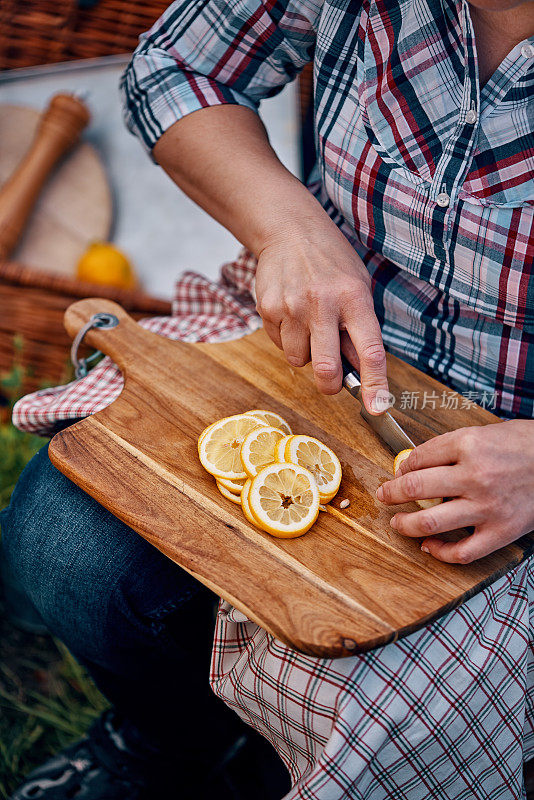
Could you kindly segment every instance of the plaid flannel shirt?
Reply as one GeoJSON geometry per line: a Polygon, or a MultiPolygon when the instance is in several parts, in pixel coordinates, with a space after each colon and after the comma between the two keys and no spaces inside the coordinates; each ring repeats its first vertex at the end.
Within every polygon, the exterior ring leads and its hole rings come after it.
{"type": "Polygon", "coordinates": [[[315,193],[364,260],[373,278],[375,305],[388,349],[458,390],[495,393],[498,413],[531,418],[534,408],[534,37],[516,45],[482,89],[479,82],[476,46],[468,4],[463,0],[248,0],[176,0],[142,40],[123,79],[127,123],[150,150],[167,127],[191,111],[222,103],[237,103],[256,110],[261,99],[276,93],[313,58],[315,103],[314,117],[318,162],[313,178],[315,193]]]}
{"type": "MultiPolygon", "coordinates": [[[[177,0],[143,38],[123,79],[127,123],[150,150],[166,128],[186,114],[213,104],[236,103],[256,110],[261,99],[279,91],[310,59],[314,61],[315,127],[318,161],[312,190],[364,260],[372,276],[375,305],[388,349],[460,391],[496,393],[496,408],[502,415],[534,417],[534,298],[533,258],[534,168],[534,39],[517,44],[482,89],[479,82],[475,39],[468,4],[463,0],[212,0],[177,0]]],[[[272,741],[290,769],[294,785],[288,797],[315,800],[437,800],[516,800],[522,796],[521,759],[534,756],[533,580],[530,560],[426,629],[368,655],[335,661],[314,659],[288,649],[224,602],[219,611],[211,673],[213,689],[233,708],[272,741]]],[[[255,261],[243,253],[215,285],[188,274],[180,281],[173,319],[146,321],[147,327],[175,338],[217,339],[245,333],[259,324],[250,294],[255,261]]],[[[19,427],[47,432],[59,421],[91,413],[118,396],[122,379],[108,359],[83,380],[21,400],[13,418],[19,427]]]]}

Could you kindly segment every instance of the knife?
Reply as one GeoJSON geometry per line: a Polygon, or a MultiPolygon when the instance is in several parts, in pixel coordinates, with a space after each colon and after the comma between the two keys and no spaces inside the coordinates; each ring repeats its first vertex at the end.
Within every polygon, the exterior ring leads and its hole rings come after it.
{"type": "Polygon", "coordinates": [[[360,402],[360,413],[363,418],[390,448],[396,456],[401,450],[414,448],[415,444],[389,412],[384,412],[378,416],[372,415],[365,409],[361,394],[362,385],[359,373],[342,354],[341,356],[343,372],[343,387],[355,398],[360,402]]]}

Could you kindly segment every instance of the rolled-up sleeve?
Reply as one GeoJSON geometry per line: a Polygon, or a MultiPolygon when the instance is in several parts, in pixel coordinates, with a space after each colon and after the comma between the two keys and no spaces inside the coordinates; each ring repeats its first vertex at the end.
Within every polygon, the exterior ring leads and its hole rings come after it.
{"type": "Polygon", "coordinates": [[[149,152],[167,128],[186,115],[206,107],[227,103],[243,105],[256,111],[262,99],[276,94],[312,59],[317,25],[323,0],[175,0],[148,33],[142,35],[138,46],[121,80],[125,119],[129,130],[139,137],[149,152]]]}

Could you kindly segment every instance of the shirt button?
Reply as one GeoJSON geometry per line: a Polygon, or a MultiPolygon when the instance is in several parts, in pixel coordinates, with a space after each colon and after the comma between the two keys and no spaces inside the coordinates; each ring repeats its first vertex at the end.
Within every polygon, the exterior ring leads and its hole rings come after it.
{"type": "Polygon", "coordinates": [[[477,112],[473,109],[471,109],[466,112],[465,116],[465,120],[467,124],[474,124],[477,122],[478,116],[477,112]]]}
{"type": "Polygon", "coordinates": [[[522,46],[521,51],[521,55],[526,58],[530,58],[534,56],[534,45],[528,44],[526,44],[522,46]]]}
{"type": "Polygon", "coordinates": [[[443,208],[448,206],[450,201],[450,198],[448,194],[444,192],[441,193],[437,195],[436,201],[438,205],[438,206],[443,207],[443,208]]]}

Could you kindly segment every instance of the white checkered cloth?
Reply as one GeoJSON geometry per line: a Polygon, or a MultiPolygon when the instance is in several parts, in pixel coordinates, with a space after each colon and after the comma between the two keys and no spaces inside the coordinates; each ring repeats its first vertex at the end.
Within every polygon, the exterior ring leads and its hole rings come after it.
{"type": "Polygon", "coordinates": [[[534,585],[530,560],[439,620],[400,641],[364,655],[335,660],[324,660],[299,654],[265,632],[224,601],[219,608],[210,680],[216,693],[245,720],[272,742],[290,771],[293,787],[285,800],[497,800],[518,800],[523,797],[522,760],[534,757],[534,662],[533,653],[534,585]]]}

